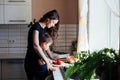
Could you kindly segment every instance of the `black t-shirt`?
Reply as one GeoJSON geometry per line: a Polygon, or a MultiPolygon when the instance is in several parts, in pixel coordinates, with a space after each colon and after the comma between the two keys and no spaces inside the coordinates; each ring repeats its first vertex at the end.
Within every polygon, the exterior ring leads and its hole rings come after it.
{"type": "Polygon", "coordinates": [[[48,31],[47,30],[46,28],[43,29],[40,25],[39,23],[35,23],[30,29],[28,35],[28,42],[27,51],[25,59],[26,64],[30,67],[31,66],[35,66],[33,67],[37,66],[35,67],[39,66],[38,63],[38,59],[42,58],[39,56],[38,55],[35,51],[33,47],[33,31],[36,30],[39,32],[39,36],[40,36],[48,31]]]}

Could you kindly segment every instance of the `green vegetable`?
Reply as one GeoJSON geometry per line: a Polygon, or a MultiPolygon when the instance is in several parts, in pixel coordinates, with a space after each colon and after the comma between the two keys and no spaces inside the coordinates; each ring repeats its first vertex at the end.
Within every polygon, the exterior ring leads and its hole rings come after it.
{"type": "Polygon", "coordinates": [[[66,79],[68,78],[74,74],[77,73],[76,75],[77,75],[75,79],[76,80],[93,80],[97,75],[100,79],[101,80],[117,80],[117,72],[118,58],[119,60],[118,56],[118,52],[113,49],[105,48],[98,51],[95,51],[91,53],[86,53],[86,51],[84,51],[79,54],[77,55],[79,55],[79,59],[78,62],[74,63],[74,65],[69,67],[66,71],[64,80],[68,80],[66,79]]]}

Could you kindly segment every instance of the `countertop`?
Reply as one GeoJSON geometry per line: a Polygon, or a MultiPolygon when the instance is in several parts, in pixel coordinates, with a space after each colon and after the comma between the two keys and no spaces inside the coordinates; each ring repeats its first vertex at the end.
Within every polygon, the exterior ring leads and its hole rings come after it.
{"type": "MultiPolygon", "coordinates": [[[[0,55],[0,59],[24,59],[26,54],[27,53],[1,53],[0,55]]],[[[61,54],[53,53],[54,56],[59,56],[59,58],[65,58],[69,56],[69,54],[61,54]]]]}
{"type": "Polygon", "coordinates": [[[17,54],[13,53],[15,54],[10,53],[6,54],[8,53],[1,53],[0,55],[0,59],[24,59],[26,54],[24,53],[25,54],[21,53],[15,53],[17,54]]]}

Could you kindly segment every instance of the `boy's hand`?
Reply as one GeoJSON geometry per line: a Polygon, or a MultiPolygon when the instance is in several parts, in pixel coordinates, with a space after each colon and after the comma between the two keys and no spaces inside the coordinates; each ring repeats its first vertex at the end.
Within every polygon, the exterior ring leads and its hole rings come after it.
{"type": "Polygon", "coordinates": [[[47,64],[47,66],[48,72],[57,70],[50,64],[47,64]]]}

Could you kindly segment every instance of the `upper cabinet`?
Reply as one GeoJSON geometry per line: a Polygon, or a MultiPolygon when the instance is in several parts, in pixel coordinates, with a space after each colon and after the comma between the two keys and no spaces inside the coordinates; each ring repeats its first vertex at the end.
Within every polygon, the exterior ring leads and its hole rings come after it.
{"type": "Polygon", "coordinates": [[[5,2],[5,4],[9,4],[10,6],[10,4],[19,5],[19,4],[22,5],[31,5],[31,0],[4,0],[5,2]]]}
{"type": "Polygon", "coordinates": [[[3,13],[4,15],[3,10],[3,0],[0,0],[0,24],[3,24],[3,15],[4,17],[3,13]]]}
{"type": "Polygon", "coordinates": [[[0,4],[0,24],[3,24],[4,22],[4,18],[3,20],[4,15],[3,10],[3,6],[4,5],[0,4]]]}
{"type": "MultiPolygon", "coordinates": [[[[32,12],[31,8],[32,10],[31,6],[32,8],[31,4],[31,0],[4,0],[3,3],[5,5],[1,5],[0,8],[0,14],[1,12],[0,17],[4,16],[3,17],[3,20],[1,17],[0,21],[0,24],[29,24],[32,19],[32,12]]],[[[1,2],[2,4],[2,1],[1,2]]]]}
{"type": "Polygon", "coordinates": [[[6,5],[5,8],[5,24],[25,24],[30,23],[31,19],[31,16],[30,11],[31,13],[30,7],[32,6],[21,5],[23,6],[19,5],[6,5]]]}
{"type": "Polygon", "coordinates": [[[0,4],[3,4],[3,0],[0,0],[0,4]]]}

